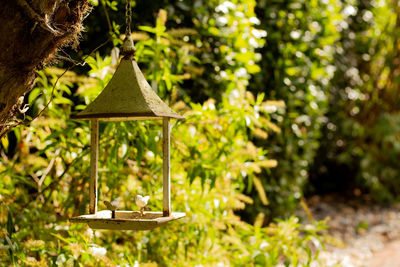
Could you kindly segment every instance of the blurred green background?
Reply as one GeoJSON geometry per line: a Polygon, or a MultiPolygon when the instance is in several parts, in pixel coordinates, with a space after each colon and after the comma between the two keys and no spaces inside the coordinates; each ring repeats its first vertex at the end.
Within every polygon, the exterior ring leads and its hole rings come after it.
{"type": "MultiPolygon", "coordinates": [[[[85,225],[70,224],[67,218],[87,213],[90,139],[88,122],[69,119],[96,97],[110,79],[117,65],[116,47],[122,43],[125,26],[125,1],[99,0],[92,2],[94,9],[85,21],[85,29],[78,49],[59,51],[59,63],[38,72],[36,86],[24,97],[29,109],[23,119],[34,118],[53,99],[43,113],[28,126],[18,127],[1,139],[0,152],[0,225],[0,265],[63,266],[218,266],[325,266],[317,254],[326,243],[325,222],[299,218],[292,215],[304,198],[314,194],[339,194],[349,198],[361,197],[380,203],[394,203],[399,200],[400,116],[400,2],[392,0],[251,0],[221,1],[217,0],[133,1],[133,37],[137,51],[135,56],[150,85],[173,109],[187,117],[184,121],[174,122],[172,130],[172,210],[186,212],[186,218],[149,232],[92,231],[85,225]],[[67,71],[53,91],[57,77],[75,62],[87,57],[86,64],[67,71]],[[95,52],[90,52],[107,40],[111,40],[95,52]]],[[[100,123],[99,190],[99,209],[107,209],[101,202],[122,196],[121,209],[135,210],[134,194],[151,195],[150,210],[162,210],[162,185],[161,124],[157,122],[100,123]]]]}

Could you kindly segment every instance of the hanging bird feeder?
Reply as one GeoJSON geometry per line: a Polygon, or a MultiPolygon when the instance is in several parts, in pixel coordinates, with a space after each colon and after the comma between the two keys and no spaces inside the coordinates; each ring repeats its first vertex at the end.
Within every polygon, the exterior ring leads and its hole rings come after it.
{"type": "Polygon", "coordinates": [[[171,211],[170,186],[170,119],[181,119],[185,117],[179,115],[171,109],[161,100],[148,83],[145,78],[133,56],[135,51],[129,26],[130,16],[127,20],[127,32],[125,41],[121,50],[123,57],[111,80],[98,97],[81,112],[77,114],[74,119],[91,120],[91,141],[89,197],[89,214],[71,218],[70,221],[78,223],[87,223],[91,228],[96,229],[137,230],[149,230],[163,225],[170,221],[183,218],[185,213],[171,211]],[[97,211],[98,173],[99,121],[131,121],[134,120],[163,120],[163,211],[158,212],[142,211],[129,211],[107,210],[97,211]]]}

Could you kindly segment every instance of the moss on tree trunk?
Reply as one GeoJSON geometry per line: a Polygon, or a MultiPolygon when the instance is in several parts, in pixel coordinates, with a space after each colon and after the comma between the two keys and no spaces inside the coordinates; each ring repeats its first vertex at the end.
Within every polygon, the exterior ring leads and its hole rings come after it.
{"type": "Polygon", "coordinates": [[[60,48],[67,46],[76,46],[78,42],[78,36],[82,29],[82,21],[90,9],[89,0],[1,0],[0,15],[0,131],[0,137],[10,129],[13,125],[13,121],[18,114],[21,103],[22,96],[31,89],[34,84],[36,71],[52,61],[60,48]]]}

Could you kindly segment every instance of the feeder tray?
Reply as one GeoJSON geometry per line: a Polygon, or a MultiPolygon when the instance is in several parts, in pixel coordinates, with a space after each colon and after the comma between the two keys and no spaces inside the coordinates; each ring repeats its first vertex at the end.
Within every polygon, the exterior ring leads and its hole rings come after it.
{"type": "Polygon", "coordinates": [[[163,102],[153,90],[146,80],[133,57],[133,41],[128,37],[124,44],[124,48],[125,54],[111,80],[98,97],[84,110],[77,114],[74,119],[91,120],[91,148],[90,161],[91,165],[89,189],[89,215],[83,215],[69,219],[73,223],[86,223],[93,229],[138,230],[150,230],[163,225],[170,221],[179,219],[184,217],[186,213],[178,212],[172,212],[170,194],[171,187],[170,182],[170,119],[179,119],[184,118],[169,108],[167,104],[163,102]],[[115,218],[112,218],[112,213],[109,209],[97,212],[98,189],[98,171],[99,121],[120,121],[143,120],[154,120],[157,119],[163,120],[163,212],[145,212],[143,218],[138,211],[116,211],[115,218]]]}
{"type": "Polygon", "coordinates": [[[97,229],[122,230],[150,230],[156,228],[165,224],[171,221],[179,219],[185,217],[185,213],[177,212],[172,212],[170,216],[164,217],[162,212],[145,212],[143,216],[140,215],[140,212],[136,211],[116,211],[115,218],[111,218],[111,214],[112,214],[110,210],[105,210],[95,213],[97,214],[84,215],[76,217],[69,219],[73,222],[80,223],[87,223],[91,229],[97,229]]]}

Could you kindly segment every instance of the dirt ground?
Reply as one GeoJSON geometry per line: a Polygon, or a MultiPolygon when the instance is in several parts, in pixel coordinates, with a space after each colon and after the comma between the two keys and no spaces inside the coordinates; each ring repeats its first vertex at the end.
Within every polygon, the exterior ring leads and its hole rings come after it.
{"type": "MultiPolygon", "coordinates": [[[[330,217],[328,222],[329,228],[328,233],[329,237],[326,248],[320,255],[324,259],[326,266],[335,266],[339,265],[347,267],[356,267],[360,266],[371,267],[400,267],[400,205],[384,206],[375,205],[371,204],[367,201],[357,200],[351,200],[335,196],[326,196],[324,197],[316,196],[307,200],[307,204],[314,218],[320,220],[330,217]]],[[[302,210],[299,215],[304,218],[305,214],[302,210]]]]}

